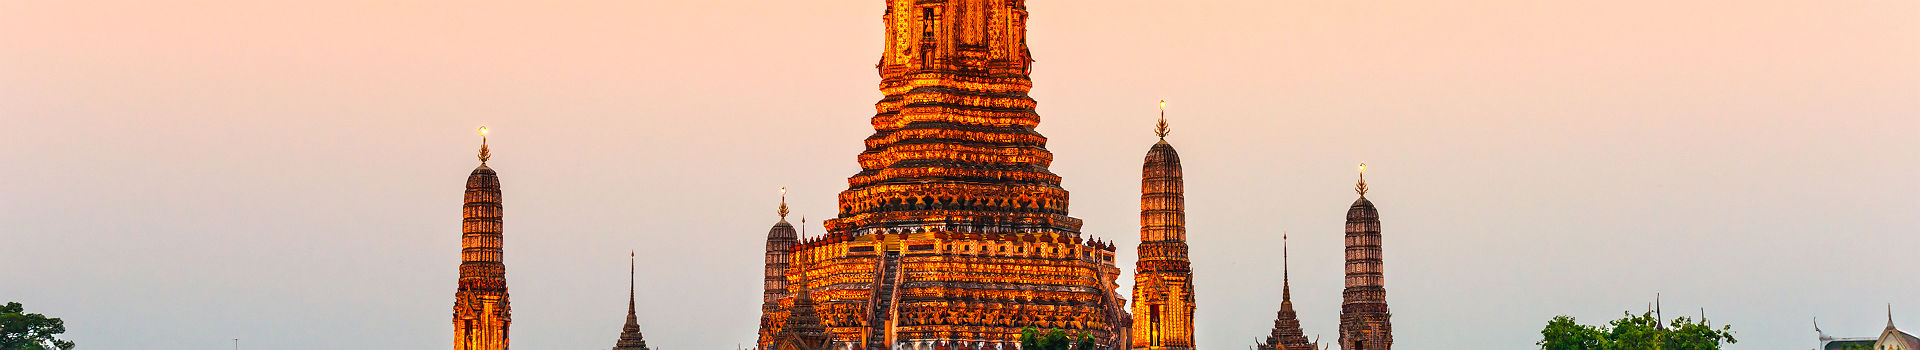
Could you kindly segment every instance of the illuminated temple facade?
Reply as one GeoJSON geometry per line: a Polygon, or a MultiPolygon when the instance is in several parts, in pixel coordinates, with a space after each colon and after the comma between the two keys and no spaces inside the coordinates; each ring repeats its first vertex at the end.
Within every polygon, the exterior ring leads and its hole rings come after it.
{"type": "Polygon", "coordinates": [[[788,252],[773,252],[778,233],[769,236],[768,273],[781,272],[791,285],[777,292],[777,280],[768,278],[760,347],[769,350],[804,349],[814,346],[835,349],[1012,349],[1023,327],[1092,333],[1107,348],[1114,348],[1125,302],[1115,292],[1114,246],[1082,237],[1081,220],[1068,216],[1068,194],[1049,167],[1053,156],[1045,147],[1047,139],[1034,130],[1040,120],[1029,94],[1031,59],[1025,40],[1027,13],[1023,0],[888,0],[885,15],[885,43],[878,65],[882,97],[871,120],[875,132],[865,140],[866,150],[857,157],[862,170],[848,179],[849,188],[839,194],[839,216],[825,221],[825,235],[799,238],[788,252]],[[827,337],[823,345],[783,341],[806,337],[816,321],[827,337]]]}
{"type": "MultiPolygon", "coordinates": [[[[838,194],[837,215],[821,223],[825,232],[809,237],[804,215],[797,226],[786,221],[790,213],[783,190],[777,220],[766,233],[757,350],[1019,350],[1023,329],[1058,330],[1094,339],[1092,350],[1195,350],[1197,296],[1186,227],[1184,177],[1179,153],[1170,142],[1163,100],[1156,142],[1146,151],[1141,174],[1139,243],[1130,298],[1119,293],[1116,245],[1081,234],[1082,221],[1069,215],[1069,195],[1050,168],[1054,157],[1037,129],[1040,119],[1030,94],[1032,59],[1025,39],[1028,14],[1024,0],[886,0],[885,41],[877,67],[882,95],[870,120],[873,130],[857,160],[861,170],[848,178],[848,188],[838,194]]],[[[459,275],[452,315],[454,350],[507,350],[510,313],[503,255],[502,192],[481,127],[480,165],[468,176],[464,198],[459,275]]],[[[1391,350],[1391,314],[1386,304],[1379,214],[1368,198],[1363,163],[1358,196],[1345,215],[1345,282],[1339,318],[1338,347],[1344,350],[1391,350]]],[[[1260,350],[1320,350],[1333,347],[1308,338],[1292,302],[1288,253],[1283,232],[1281,304],[1270,333],[1251,347],[1260,350]]],[[[631,260],[628,314],[613,350],[647,350],[635,305],[635,266],[631,260]]]]}
{"type": "Polygon", "coordinates": [[[510,314],[504,264],[502,259],[503,243],[501,186],[495,171],[486,165],[491,153],[483,141],[487,130],[482,126],[483,143],[478,154],[481,163],[467,178],[463,207],[461,265],[452,316],[454,331],[454,350],[503,350],[508,348],[508,331],[510,323],[510,314]]]}
{"type": "Polygon", "coordinates": [[[1159,142],[1150,147],[1143,163],[1140,223],[1140,241],[1134,278],[1131,335],[1131,349],[1154,350],[1189,350],[1194,348],[1194,314],[1196,310],[1193,279],[1186,240],[1183,176],[1178,153],[1165,139],[1170,131],[1165,119],[1163,114],[1158,127],[1159,142]]]}

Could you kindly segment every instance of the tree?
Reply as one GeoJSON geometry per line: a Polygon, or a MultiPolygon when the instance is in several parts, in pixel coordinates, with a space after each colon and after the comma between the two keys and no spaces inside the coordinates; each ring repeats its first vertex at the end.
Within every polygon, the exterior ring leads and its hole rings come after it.
{"type": "Polygon", "coordinates": [[[1597,327],[1578,324],[1573,317],[1565,316],[1556,316],[1546,327],[1542,332],[1543,340],[1537,344],[1542,346],[1542,350],[1573,350],[1602,349],[1607,341],[1606,333],[1597,327]]]}
{"type": "Polygon", "coordinates": [[[1674,320],[1670,326],[1670,332],[1664,343],[1667,349],[1684,350],[1719,350],[1722,341],[1729,344],[1738,342],[1733,336],[1730,325],[1717,329],[1704,322],[1698,323],[1690,323],[1687,317],[1681,317],[1674,320]]]}
{"type": "Polygon", "coordinates": [[[74,348],[74,342],[59,339],[54,336],[65,332],[64,322],[58,318],[50,318],[40,314],[25,314],[23,305],[16,302],[10,302],[0,308],[0,350],[69,350],[74,348]]]}
{"type": "Polygon", "coordinates": [[[1541,331],[1543,339],[1537,343],[1544,350],[1720,350],[1723,342],[1727,344],[1737,343],[1730,326],[1723,326],[1717,329],[1703,321],[1698,323],[1685,317],[1674,319],[1666,327],[1662,327],[1660,320],[1650,312],[1639,315],[1625,313],[1623,318],[1609,322],[1605,327],[1580,325],[1570,316],[1557,316],[1541,331]]]}
{"type": "Polygon", "coordinates": [[[1021,349],[1026,350],[1088,350],[1093,348],[1095,341],[1092,332],[1083,332],[1076,335],[1070,335],[1066,331],[1056,328],[1043,332],[1033,327],[1024,327],[1021,332],[1021,349]]]}

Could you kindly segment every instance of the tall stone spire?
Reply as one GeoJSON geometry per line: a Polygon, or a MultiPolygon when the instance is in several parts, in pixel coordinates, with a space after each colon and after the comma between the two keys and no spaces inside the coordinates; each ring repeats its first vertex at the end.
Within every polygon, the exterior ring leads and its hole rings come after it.
{"type": "Polygon", "coordinates": [[[491,157],[484,141],[488,129],[483,127],[479,130],[484,142],[479,154],[482,164],[472,171],[466,183],[462,230],[462,259],[452,321],[455,331],[454,350],[503,350],[508,348],[508,331],[510,323],[510,311],[503,259],[503,212],[501,187],[496,172],[484,163],[491,157]]]}
{"type": "MultiPolygon", "coordinates": [[[[782,324],[785,313],[779,302],[789,296],[789,282],[787,273],[791,262],[791,252],[799,240],[794,228],[785,218],[790,213],[786,202],[786,187],[781,189],[781,201],[777,212],[780,216],[779,221],[772,225],[767,235],[765,249],[761,329],[766,330],[776,328],[782,324]]],[[[759,344],[767,344],[771,339],[772,333],[762,332],[759,344]]]]}
{"type": "MultiPolygon", "coordinates": [[[[1143,164],[1139,258],[1136,265],[1131,349],[1194,349],[1194,329],[1195,297],[1184,222],[1184,194],[1182,169],[1177,151],[1164,138],[1149,148],[1143,164]]],[[[1166,136],[1164,108],[1157,135],[1166,136]]]]}
{"type": "Polygon", "coordinates": [[[1283,233],[1283,288],[1282,303],[1270,334],[1258,348],[1265,350],[1318,350],[1318,344],[1311,341],[1305,336],[1291,301],[1290,286],[1290,269],[1286,234],[1283,233]]]}
{"type": "Polygon", "coordinates": [[[637,321],[637,313],[635,299],[635,288],[637,276],[637,255],[630,252],[630,274],[629,307],[625,324],[621,335],[612,350],[647,350],[646,344],[637,321]]]}
{"type": "Polygon", "coordinates": [[[1344,350],[1391,350],[1392,341],[1390,313],[1385,296],[1381,233],[1379,215],[1374,205],[1365,196],[1367,188],[1364,178],[1366,167],[1363,163],[1360,167],[1361,178],[1355,188],[1360,197],[1351,205],[1347,215],[1345,234],[1346,273],[1340,324],[1340,344],[1344,350]]]}

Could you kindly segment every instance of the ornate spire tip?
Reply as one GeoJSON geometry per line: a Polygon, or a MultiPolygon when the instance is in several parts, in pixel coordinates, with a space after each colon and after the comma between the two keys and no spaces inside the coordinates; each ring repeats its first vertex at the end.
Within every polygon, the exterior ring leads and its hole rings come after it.
{"type": "Polygon", "coordinates": [[[1360,177],[1355,189],[1358,194],[1363,197],[1368,192],[1368,188],[1364,178],[1364,175],[1367,169],[1366,163],[1360,163],[1358,167],[1359,171],[1360,177]]]}
{"type": "Polygon", "coordinates": [[[490,130],[484,125],[478,129],[477,133],[483,138],[483,142],[478,154],[479,160],[484,164],[491,159],[490,151],[487,145],[487,136],[490,130]]]}
{"type": "Polygon", "coordinates": [[[1290,257],[1288,251],[1288,233],[1283,230],[1283,302],[1290,303],[1290,257]]]}
{"type": "Polygon", "coordinates": [[[1165,117],[1165,113],[1166,101],[1162,99],[1159,103],[1160,111],[1160,117],[1155,132],[1159,137],[1163,139],[1170,134],[1170,128],[1165,117]]]}
{"type": "Polygon", "coordinates": [[[781,197],[781,201],[777,211],[778,214],[784,222],[786,217],[791,213],[786,202],[786,195],[787,191],[786,187],[780,187],[781,197]]]}

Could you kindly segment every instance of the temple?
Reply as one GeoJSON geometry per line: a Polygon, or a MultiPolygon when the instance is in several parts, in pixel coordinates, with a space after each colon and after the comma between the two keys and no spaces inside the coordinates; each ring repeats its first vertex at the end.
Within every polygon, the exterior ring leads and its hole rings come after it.
{"type": "Polygon", "coordinates": [[[1368,190],[1364,177],[1366,166],[1362,163],[1359,168],[1361,176],[1355,188],[1360,197],[1349,207],[1345,229],[1346,255],[1346,273],[1339,327],[1339,341],[1343,350],[1386,350],[1392,347],[1392,332],[1389,309],[1385,297],[1381,233],[1379,215],[1373,203],[1365,197],[1368,190]]]}
{"type": "Polygon", "coordinates": [[[1261,350],[1320,350],[1318,343],[1310,341],[1305,335],[1291,301],[1290,271],[1287,241],[1287,236],[1283,233],[1283,285],[1281,305],[1277,315],[1271,332],[1264,342],[1256,344],[1255,348],[1261,350]]]}
{"type": "MultiPolygon", "coordinates": [[[[837,198],[837,215],[823,223],[825,234],[808,237],[806,217],[791,225],[785,188],[764,245],[761,312],[755,350],[1010,350],[1020,348],[1023,329],[1062,330],[1076,338],[1091,338],[1093,346],[1075,345],[1073,350],[1194,350],[1197,296],[1186,228],[1184,178],[1180,155],[1167,139],[1170,133],[1162,100],[1155,142],[1144,155],[1141,175],[1139,243],[1130,299],[1119,292],[1116,245],[1081,235],[1082,221],[1069,215],[1069,195],[1056,174],[1030,91],[1032,60],[1025,37],[1028,14],[1024,0],[885,0],[885,40],[878,64],[880,98],[870,122],[874,130],[856,160],[860,167],[837,198]]],[[[461,264],[453,312],[454,350],[507,350],[510,316],[503,258],[502,193],[482,126],[479,165],[468,177],[463,215],[461,264]]],[[[1367,195],[1364,163],[1354,200],[1345,217],[1345,290],[1339,316],[1339,347],[1345,350],[1391,350],[1392,333],[1385,293],[1379,214],[1367,195]]],[[[1321,350],[1323,343],[1306,337],[1291,299],[1290,256],[1283,232],[1281,301],[1270,333],[1251,347],[1258,350],[1321,350]]],[[[612,350],[649,350],[636,315],[637,256],[631,255],[627,319],[612,350]]],[[[1914,342],[1889,326],[1890,338],[1914,342]]]]}
{"type": "Polygon", "coordinates": [[[484,141],[477,155],[481,163],[467,178],[463,213],[461,262],[452,320],[455,331],[454,350],[503,350],[508,348],[508,331],[510,323],[510,312],[502,253],[503,249],[501,188],[496,172],[485,164],[492,157],[485,141],[487,129],[483,126],[478,130],[484,141]]]}
{"type": "MultiPolygon", "coordinates": [[[[1024,0],[884,0],[884,44],[877,64],[881,97],[869,122],[874,130],[855,159],[860,167],[837,197],[837,216],[823,222],[825,234],[808,237],[806,217],[791,225],[785,187],[764,244],[761,311],[755,350],[1010,350],[1020,348],[1023,329],[1062,330],[1079,342],[1090,337],[1093,346],[1075,345],[1073,350],[1195,350],[1197,297],[1186,226],[1184,176],[1180,154],[1170,142],[1165,101],[1161,101],[1155,142],[1142,160],[1139,238],[1130,297],[1120,294],[1114,244],[1082,235],[1082,220],[1069,215],[1069,195],[1050,168],[1054,157],[1037,128],[1041,119],[1029,94],[1033,59],[1026,40],[1028,13],[1024,0]]],[[[461,265],[453,310],[454,350],[507,350],[510,315],[503,257],[502,191],[481,126],[480,164],[468,177],[463,215],[461,265]]],[[[1338,346],[1345,350],[1391,350],[1393,338],[1385,292],[1379,214],[1367,195],[1364,163],[1346,219],[1344,287],[1339,317],[1338,346]]],[[[1251,345],[1256,350],[1319,350],[1333,346],[1307,337],[1292,303],[1288,244],[1283,232],[1281,303],[1269,335],[1251,345]]],[[[612,350],[649,350],[636,315],[637,256],[631,255],[627,318],[612,350]]]]}
{"type": "Polygon", "coordinates": [[[1156,133],[1161,139],[1151,146],[1144,159],[1142,176],[1140,242],[1134,278],[1131,335],[1131,349],[1163,349],[1186,350],[1194,348],[1194,314],[1196,309],[1192,275],[1185,233],[1183,177],[1178,152],[1164,139],[1169,133],[1162,100],[1161,116],[1156,133]]]}
{"type": "Polygon", "coordinates": [[[864,141],[867,149],[856,158],[862,170],[848,179],[849,188],[839,194],[838,216],[824,222],[825,236],[800,238],[788,252],[774,252],[775,238],[769,235],[768,272],[783,269],[788,292],[765,294],[782,300],[762,303],[788,311],[770,311],[761,324],[761,349],[786,349],[784,339],[809,340],[815,312],[831,349],[1012,348],[1023,327],[1056,328],[1097,337],[1103,348],[1116,348],[1120,297],[1115,292],[1114,246],[1081,237],[1081,220],[1068,216],[1068,195],[1059,177],[1049,170],[1053,155],[1045,148],[1046,138],[1034,130],[1041,120],[1029,95],[1031,58],[1025,38],[1028,13],[1023,0],[889,0],[882,18],[886,31],[878,68],[882,95],[871,122],[875,132],[864,141]],[[786,254],[786,267],[776,266],[776,254],[786,254]]]}
{"type": "Polygon", "coordinates": [[[1920,350],[1920,338],[1899,329],[1895,326],[1891,304],[1888,306],[1887,325],[1881,331],[1877,337],[1860,337],[1840,338],[1831,336],[1824,332],[1819,326],[1816,319],[1813,324],[1819,341],[1816,350],[1855,350],[1860,349],[1883,350],[1920,350]]]}

